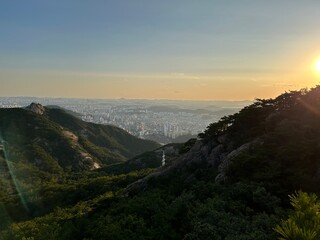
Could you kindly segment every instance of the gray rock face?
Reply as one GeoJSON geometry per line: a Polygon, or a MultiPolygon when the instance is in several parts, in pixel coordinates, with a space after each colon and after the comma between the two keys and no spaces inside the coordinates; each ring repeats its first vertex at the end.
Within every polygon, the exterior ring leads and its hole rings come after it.
{"type": "Polygon", "coordinates": [[[213,143],[214,142],[205,143],[200,140],[198,140],[188,152],[182,155],[178,156],[172,164],[168,166],[159,169],[155,172],[138,181],[133,183],[126,188],[126,194],[137,191],[142,191],[148,187],[148,181],[153,178],[158,178],[156,177],[164,176],[173,172],[174,171],[178,173],[179,172],[186,168],[192,167],[192,165],[203,162],[211,162],[213,165],[216,159],[220,159],[218,155],[218,150],[223,148],[223,146],[217,142],[213,143]],[[216,149],[216,153],[211,155],[212,149],[216,149]]]}
{"type": "Polygon", "coordinates": [[[41,104],[37,103],[34,103],[34,102],[29,105],[30,106],[25,107],[25,109],[29,110],[37,114],[42,115],[43,115],[44,111],[45,113],[45,109],[41,104]]]}
{"type": "Polygon", "coordinates": [[[226,181],[226,172],[229,166],[235,158],[239,156],[239,155],[248,151],[253,147],[257,145],[262,143],[260,139],[255,139],[254,141],[246,143],[242,145],[225,156],[221,162],[218,167],[219,174],[217,176],[215,180],[216,182],[221,183],[226,181]]]}
{"type": "Polygon", "coordinates": [[[130,192],[133,189],[138,190],[147,188],[148,184],[148,180],[152,178],[156,178],[160,176],[164,176],[167,174],[172,173],[172,171],[178,172],[183,171],[184,168],[192,167],[196,163],[206,163],[218,169],[218,174],[215,180],[218,183],[224,183],[227,179],[226,173],[229,166],[239,155],[262,143],[261,139],[256,139],[250,142],[246,143],[241,146],[237,148],[231,147],[232,143],[228,142],[226,135],[218,137],[220,138],[218,139],[207,142],[205,142],[198,140],[190,150],[184,154],[176,158],[172,165],[159,169],[155,172],[140,180],[130,185],[127,190],[130,192]]]}
{"type": "Polygon", "coordinates": [[[209,156],[209,161],[212,166],[216,167],[221,163],[225,156],[226,155],[225,152],[226,151],[224,145],[222,144],[218,144],[220,145],[215,146],[212,150],[209,156]]]}

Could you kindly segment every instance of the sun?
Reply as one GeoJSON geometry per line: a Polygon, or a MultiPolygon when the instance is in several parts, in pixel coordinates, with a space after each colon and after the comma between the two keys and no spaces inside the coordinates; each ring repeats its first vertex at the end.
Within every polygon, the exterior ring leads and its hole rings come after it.
{"type": "Polygon", "coordinates": [[[316,60],[315,65],[315,71],[320,74],[320,58],[316,60]]]}

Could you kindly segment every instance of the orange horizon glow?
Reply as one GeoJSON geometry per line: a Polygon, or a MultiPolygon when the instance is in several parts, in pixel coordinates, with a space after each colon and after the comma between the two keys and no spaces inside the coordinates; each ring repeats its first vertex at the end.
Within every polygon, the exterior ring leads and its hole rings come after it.
{"type": "Polygon", "coordinates": [[[28,96],[51,97],[83,98],[104,99],[116,99],[120,98],[133,99],[154,99],[189,100],[252,100],[256,98],[273,98],[286,91],[296,90],[313,87],[319,83],[319,73],[314,75],[306,63],[304,67],[297,68],[293,71],[263,73],[237,74],[233,73],[213,74],[192,74],[180,73],[158,74],[114,74],[100,73],[41,71],[3,71],[1,74],[11,81],[1,88],[6,94],[2,96],[28,96]],[[18,81],[20,88],[16,88],[18,81]],[[46,81],[41,81],[41,79],[46,79],[46,81]]]}

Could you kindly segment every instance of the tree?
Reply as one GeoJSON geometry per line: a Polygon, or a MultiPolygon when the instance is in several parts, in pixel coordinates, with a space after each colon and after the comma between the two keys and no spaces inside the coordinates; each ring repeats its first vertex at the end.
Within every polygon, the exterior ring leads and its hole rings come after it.
{"type": "Polygon", "coordinates": [[[289,195],[290,201],[294,209],[289,215],[289,218],[286,220],[282,220],[281,224],[276,226],[274,230],[281,235],[280,240],[315,240],[320,238],[320,203],[317,198],[316,194],[310,194],[300,191],[293,194],[289,195]]]}

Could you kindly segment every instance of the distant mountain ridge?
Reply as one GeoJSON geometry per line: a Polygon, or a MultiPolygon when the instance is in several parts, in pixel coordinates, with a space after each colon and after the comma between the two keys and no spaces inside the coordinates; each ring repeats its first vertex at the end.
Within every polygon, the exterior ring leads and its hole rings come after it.
{"type": "Polygon", "coordinates": [[[78,171],[94,169],[106,165],[123,161],[149,150],[159,147],[157,143],[136,138],[125,131],[117,127],[87,123],[59,108],[48,108],[36,103],[33,103],[24,108],[0,109],[0,136],[5,143],[4,146],[10,161],[28,163],[42,171],[49,172],[72,171],[78,171]]]}

